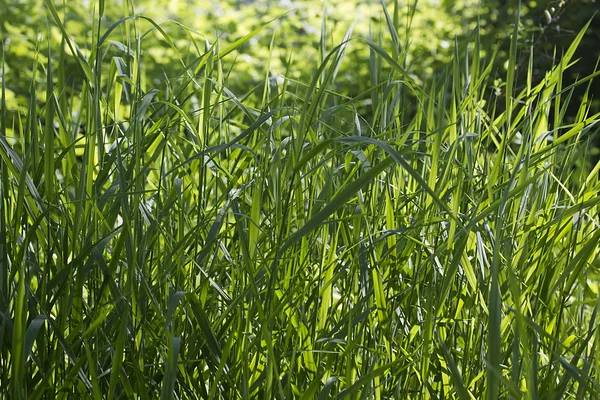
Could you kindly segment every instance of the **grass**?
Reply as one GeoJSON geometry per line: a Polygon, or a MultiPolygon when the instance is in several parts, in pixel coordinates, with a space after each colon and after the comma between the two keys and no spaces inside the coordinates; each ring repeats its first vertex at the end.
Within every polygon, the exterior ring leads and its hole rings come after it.
{"type": "MultiPolygon", "coordinates": [[[[33,67],[30,102],[8,119],[3,78],[0,189],[0,392],[9,399],[136,398],[373,398],[544,399],[600,397],[598,345],[599,266],[599,165],[590,165],[591,137],[598,132],[599,115],[589,115],[590,92],[586,94],[574,119],[565,118],[574,86],[588,85],[597,73],[568,85],[561,79],[586,28],[542,82],[521,81],[515,71],[520,51],[515,27],[504,87],[492,90],[494,54],[483,57],[477,28],[440,77],[422,85],[415,83],[406,64],[410,41],[398,37],[394,10],[384,9],[387,23],[381,35],[345,41],[329,49],[324,18],[321,46],[322,62],[310,83],[272,76],[266,64],[263,83],[245,93],[233,93],[227,88],[236,73],[222,66],[257,30],[228,47],[189,35],[197,54],[182,56],[170,76],[155,88],[146,81],[143,60],[145,28],[157,32],[177,51],[177,47],[160,26],[140,16],[122,20],[105,33],[98,22],[89,55],[85,57],[69,34],[52,0],[46,1],[50,19],[61,29],[64,47],[38,46],[54,62],[33,67]],[[372,88],[355,99],[335,91],[333,84],[347,45],[370,48],[370,78],[372,88]],[[83,81],[81,87],[71,87],[59,60],[77,56],[83,81]]],[[[103,17],[101,0],[96,21],[103,17]]]]}

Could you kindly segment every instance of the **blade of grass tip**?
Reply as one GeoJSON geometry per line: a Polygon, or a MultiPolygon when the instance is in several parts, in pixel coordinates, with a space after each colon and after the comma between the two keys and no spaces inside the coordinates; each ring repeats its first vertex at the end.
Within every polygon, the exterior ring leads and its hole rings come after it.
{"type": "Polygon", "coordinates": [[[330,393],[331,391],[334,387],[335,383],[338,379],[338,377],[337,376],[333,376],[328,379],[322,389],[319,393],[317,399],[318,400],[326,400],[330,398],[330,393]]]}
{"type": "Polygon", "coordinates": [[[167,333],[171,328],[171,324],[175,311],[179,304],[181,300],[187,293],[184,291],[178,291],[171,295],[168,302],[168,308],[164,328],[164,333],[167,333]]]}
{"type": "Polygon", "coordinates": [[[519,33],[520,15],[521,1],[519,0],[517,4],[514,26],[511,38],[507,71],[505,91],[505,109],[504,113],[506,120],[506,130],[501,139],[500,147],[497,152],[493,169],[491,173],[490,181],[490,185],[495,184],[502,174],[502,169],[505,165],[504,159],[506,154],[506,150],[508,146],[508,138],[511,133],[513,121],[512,120],[512,112],[514,104],[513,94],[515,82],[515,74],[518,63],[517,62],[518,39],[519,33]]]}
{"type": "MultiPolygon", "coordinates": [[[[319,48],[320,61],[322,65],[326,59],[327,49],[326,51],[327,45],[327,30],[326,26],[327,18],[327,3],[323,2],[322,12],[321,25],[320,43],[319,48]]],[[[320,84],[323,85],[325,84],[325,76],[321,74],[321,80],[320,84]]]]}
{"type": "Polygon", "coordinates": [[[24,350],[25,356],[25,361],[29,357],[32,351],[34,341],[37,337],[40,330],[45,324],[46,318],[44,315],[38,315],[31,321],[27,329],[25,336],[25,346],[24,350]]]}
{"type": "Polygon", "coordinates": [[[38,43],[36,42],[34,63],[33,62],[29,88],[29,96],[28,111],[26,115],[26,129],[24,133],[24,140],[23,159],[25,167],[24,170],[29,172],[29,167],[33,166],[31,173],[36,179],[36,174],[33,172],[38,165],[39,149],[39,141],[40,137],[39,132],[40,123],[39,123],[37,107],[38,95],[36,80],[38,80],[38,70],[39,66],[38,61],[39,54],[38,43]]]}
{"type": "Polygon", "coordinates": [[[89,85],[93,85],[94,81],[94,75],[91,69],[84,56],[74,41],[67,32],[65,27],[60,18],[57,10],[52,0],[43,0],[46,6],[50,12],[55,22],[61,31],[65,40],[71,51],[72,55],[76,57],[77,63],[81,70],[84,74],[86,78],[89,85]]]}
{"type": "Polygon", "coordinates": [[[518,41],[519,35],[520,15],[521,1],[519,0],[516,7],[516,14],[514,22],[514,26],[511,38],[506,81],[506,93],[505,104],[507,116],[507,122],[508,126],[507,133],[510,132],[511,115],[513,106],[513,94],[515,79],[515,74],[518,63],[517,62],[518,41]]]}
{"type": "MultiPolygon", "coordinates": [[[[97,24],[96,28],[92,37],[91,49],[92,49],[89,59],[89,63],[94,67],[94,81],[93,88],[102,88],[102,68],[103,62],[102,55],[100,51],[99,40],[102,21],[104,10],[104,0],[100,0],[98,9],[97,24]]],[[[101,104],[104,100],[102,90],[93,90],[93,108],[91,122],[93,130],[96,136],[96,149],[95,154],[99,163],[99,169],[102,169],[102,163],[104,159],[104,132],[102,122],[101,104]]]]}
{"type": "Polygon", "coordinates": [[[265,72],[264,87],[263,91],[262,100],[260,104],[261,110],[268,111],[269,106],[269,102],[271,91],[270,79],[271,71],[271,65],[273,57],[273,52],[275,40],[275,30],[271,36],[270,43],[268,49],[268,55],[265,68],[265,72]]]}
{"type": "Polygon", "coordinates": [[[477,100],[478,96],[474,89],[478,89],[478,84],[480,76],[481,70],[481,60],[480,62],[481,54],[481,23],[480,19],[479,8],[480,4],[478,2],[478,10],[477,23],[474,29],[475,36],[473,53],[471,63],[471,67],[470,72],[471,74],[469,78],[471,83],[469,89],[471,95],[473,99],[477,100]]]}
{"type": "MultiPolygon", "coordinates": [[[[205,81],[201,93],[202,97],[201,98],[202,109],[199,116],[199,140],[202,146],[207,146],[209,140],[211,119],[212,115],[211,110],[212,93],[214,85],[219,83],[210,78],[212,77],[215,64],[215,59],[218,49],[218,44],[215,44],[214,47],[208,50],[208,57],[206,65],[203,72],[205,81]]],[[[232,97],[235,104],[237,99],[232,93],[232,97]]],[[[227,90],[224,86],[222,89],[227,95],[227,90]]],[[[241,108],[244,112],[245,108],[241,108]]]]}
{"type": "MultiPolygon", "coordinates": [[[[562,80],[562,75],[567,68],[584,35],[588,28],[591,20],[588,21],[571,43],[565,54],[561,58],[560,64],[551,71],[547,73],[545,84],[540,100],[542,110],[540,110],[539,120],[536,125],[536,129],[534,138],[537,139],[547,134],[549,129],[548,125],[552,96],[551,96],[557,85],[559,85],[562,80]]],[[[543,143],[542,141],[536,141],[536,149],[540,149],[543,143]]],[[[555,96],[557,97],[556,102],[560,99],[560,92],[555,96]]]]}
{"type": "MultiPolygon", "coordinates": [[[[394,60],[398,61],[399,54],[401,50],[400,42],[396,28],[398,26],[390,16],[384,1],[382,0],[380,2],[385,16],[387,27],[392,39],[393,49],[392,55],[394,60]]],[[[397,15],[398,5],[396,1],[395,3],[394,12],[394,16],[397,23],[397,15]]]]}
{"type": "Polygon", "coordinates": [[[402,77],[406,80],[408,84],[410,84],[411,88],[417,88],[417,86],[414,81],[414,80],[398,62],[391,57],[387,52],[378,45],[372,41],[368,39],[363,39],[364,42],[384,60],[392,67],[400,73],[402,77]]]}
{"type": "Polygon", "coordinates": [[[263,30],[273,22],[281,18],[288,13],[293,11],[291,10],[281,16],[274,18],[266,23],[257,28],[248,34],[237,40],[218,53],[218,58],[222,58],[234,51],[242,45],[244,44],[263,30]]]}
{"type": "Polygon", "coordinates": [[[340,67],[348,44],[350,40],[355,26],[358,20],[358,16],[353,22],[344,35],[341,44],[334,62],[334,66],[333,73],[331,78],[331,82],[334,82],[337,76],[340,67]]]}
{"type": "MultiPolygon", "coordinates": [[[[46,112],[45,117],[46,121],[44,135],[44,169],[45,197],[48,202],[52,202],[54,198],[54,190],[55,186],[54,181],[54,147],[55,139],[53,121],[54,123],[54,106],[55,102],[53,101],[54,95],[53,91],[52,58],[50,43],[50,39],[48,38],[47,50],[49,61],[46,68],[46,79],[47,83],[46,88],[46,112]]],[[[53,246],[50,242],[48,246],[53,246]]],[[[51,240],[50,236],[47,240],[51,240]]]]}
{"type": "MultiPolygon", "coordinates": [[[[373,48],[369,48],[369,68],[370,84],[371,88],[377,88],[380,83],[379,80],[380,58],[377,58],[375,50],[373,48]]],[[[375,118],[379,109],[379,103],[378,103],[380,96],[377,94],[381,91],[376,89],[371,91],[371,96],[372,108],[374,111],[375,118]]],[[[373,40],[371,22],[369,22],[369,40],[373,40]]]]}
{"type": "Polygon", "coordinates": [[[294,140],[293,165],[300,159],[305,140],[306,133],[310,130],[308,127],[313,120],[317,110],[321,104],[326,92],[328,85],[331,81],[336,70],[336,64],[328,65],[331,59],[335,56],[339,56],[339,51],[347,44],[341,43],[333,48],[326,57],[313,76],[311,83],[307,90],[302,109],[300,112],[300,119],[297,131],[297,136],[294,140]]]}

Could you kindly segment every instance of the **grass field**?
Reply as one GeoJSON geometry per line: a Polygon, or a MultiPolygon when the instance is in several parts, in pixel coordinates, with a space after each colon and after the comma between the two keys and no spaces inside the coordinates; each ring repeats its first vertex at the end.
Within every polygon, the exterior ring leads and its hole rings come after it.
{"type": "MultiPolygon", "coordinates": [[[[227,89],[237,71],[223,67],[259,30],[229,45],[190,38],[197,53],[180,57],[174,73],[156,85],[145,78],[141,24],[153,24],[139,16],[118,22],[110,30],[94,29],[90,54],[80,50],[51,0],[46,1],[49,20],[61,29],[62,48],[41,45],[38,51],[60,61],[75,54],[83,85],[70,85],[61,62],[34,65],[29,103],[7,111],[3,59],[0,146],[0,397],[12,399],[192,399],[199,398],[252,399],[290,398],[408,399],[577,399],[600,398],[600,371],[598,318],[600,265],[599,250],[599,164],[591,165],[592,137],[598,134],[600,115],[589,115],[590,92],[584,98],[574,119],[565,117],[574,87],[586,87],[598,73],[570,84],[562,82],[585,28],[541,83],[515,75],[519,47],[515,28],[502,85],[494,85],[494,54],[483,55],[477,28],[468,43],[461,43],[441,77],[428,83],[416,82],[405,64],[410,39],[399,37],[393,10],[383,9],[385,37],[353,38],[328,47],[324,23],[320,50],[322,61],[311,82],[271,75],[269,65],[263,65],[264,81],[240,94],[227,89]],[[348,44],[369,50],[369,74],[370,90],[352,98],[334,85],[348,44]]],[[[156,24],[151,28],[179,54],[176,43],[156,24]]]]}

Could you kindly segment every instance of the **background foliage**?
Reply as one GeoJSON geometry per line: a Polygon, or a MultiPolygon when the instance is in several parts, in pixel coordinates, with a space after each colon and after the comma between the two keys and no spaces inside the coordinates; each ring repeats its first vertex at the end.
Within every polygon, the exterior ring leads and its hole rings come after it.
{"type": "MultiPolygon", "coordinates": [[[[165,30],[185,56],[191,33],[178,26],[175,21],[191,28],[211,42],[217,37],[224,43],[231,43],[266,23],[276,19],[268,28],[240,49],[239,56],[229,62],[236,64],[236,79],[232,81],[234,92],[244,92],[262,80],[262,71],[256,67],[264,65],[269,56],[272,75],[288,73],[291,77],[305,82],[323,57],[318,52],[322,22],[325,17],[328,34],[326,45],[331,48],[340,42],[348,28],[355,22],[354,37],[367,37],[370,26],[376,37],[384,17],[377,1],[329,1],[324,3],[316,1],[221,1],[160,0],[151,2],[139,1],[130,10],[123,1],[107,2],[102,25],[104,30],[124,16],[137,13],[145,15],[164,25],[165,30]]],[[[514,19],[516,2],[501,0],[422,0],[415,6],[409,1],[396,16],[403,45],[410,45],[411,51],[406,61],[407,70],[417,79],[426,80],[435,77],[452,54],[455,39],[464,44],[479,20],[484,50],[498,47],[500,60],[507,60],[509,36],[514,19]],[[409,39],[404,35],[408,27],[413,32],[409,39]]],[[[21,99],[21,105],[30,89],[22,83],[30,76],[34,58],[43,63],[45,59],[46,33],[50,30],[52,47],[60,44],[60,32],[47,18],[42,0],[2,0],[0,17],[6,66],[8,104],[13,109],[21,99]]],[[[534,78],[541,80],[545,72],[565,50],[576,33],[597,11],[595,0],[578,0],[565,2],[527,1],[522,4],[521,65],[527,64],[529,47],[534,54],[534,78]],[[552,18],[548,20],[545,11],[549,11],[552,18]]],[[[153,31],[144,40],[145,74],[149,83],[154,84],[174,75],[178,67],[173,49],[153,31]]],[[[58,2],[57,7],[64,17],[65,25],[84,53],[89,50],[93,17],[97,11],[95,1],[58,2]]],[[[349,89],[350,94],[362,93],[370,87],[367,80],[354,79],[355,75],[368,76],[368,49],[350,44],[346,57],[349,61],[340,67],[338,85],[349,89]]],[[[582,60],[569,72],[570,80],[593,73],[598,54],[599,26],[595,18],[576,53],[582,60]]],[[[70,55],[64,60],[66,76],[76,85],[81,85],[81,78],[70,55]]],[[[498,61],[498,78],[504,75],[504,66],[498,61]]],[[[382,38],[390,46],[387,35],[382,38]]]]}

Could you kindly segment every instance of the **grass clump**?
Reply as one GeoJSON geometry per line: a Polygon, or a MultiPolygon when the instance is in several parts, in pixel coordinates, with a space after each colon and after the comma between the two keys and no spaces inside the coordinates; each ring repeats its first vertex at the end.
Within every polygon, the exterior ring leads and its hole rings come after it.
{"type": "Polygon", "coordinates": [[[494,56],[483,57],[477,29],[440,76],[425,85],[414,81],[405,62],[411,40],[402,38],[384,6],[386,36],[352,39],[352,29],[341,44],[328,49],[324,24],[320,51],[324,58],[310,83],[270,75],[269,65],[264,65],[264,82],[242,94],[227,89],[236,71],[223,69],[223,62],[263,28],[224,48],[190,34],[194,57],[182,57],[158,87],[147,84],[142,60],[145,28],[157,33],[177,52],[177,46],[157,23],[140,16],[123,19],[104,32],[98,22],[87,57],[78,47],[51,0],[46,0],[49,16],[62,32],[63,48],[39,47],[52,60],[76,57],[83,79],[82,87],[69,87],[60,61],[34,66],[29,103],[10,115],[2,96],[0,210],[0,391],[11,398],[352,398],[598,398],[598,245],[599,165],[590,166],[590,137],[598,132],[598,115],[589,115],[590,93],[586,94],[573,121],[564,117],[575,86],[588,85],[597,73],[567,86],[561,79],[586,28],[541,83],[515,76],[518,52],[516,23],[504,87],[492,89],[494,56]],[[370,52],[369,77],[371,89],[355,98],[332,89],[347,46],[366,46],[370,52]]]}

